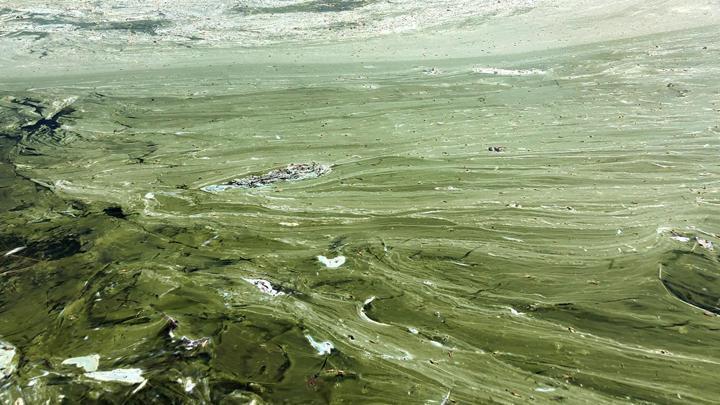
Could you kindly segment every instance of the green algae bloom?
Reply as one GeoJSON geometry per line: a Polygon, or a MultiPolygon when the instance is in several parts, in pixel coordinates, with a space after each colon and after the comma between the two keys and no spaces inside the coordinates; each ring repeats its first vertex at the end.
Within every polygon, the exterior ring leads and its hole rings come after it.
{"type": "Polygon", "coordinates": [[[66,1],[56,8],[34,1],[0,1],[0,370],[0,403],[53,403],[531,403],[714,403],[720,393],[720,180],[720,10],[707,0],[648,3],[626,0],[599,5],[581,1],[442,1],[422,7],[410,1],[243,1],[212,7],[200,0],[183,0],[160,11],[153,6],[66,1]]]}

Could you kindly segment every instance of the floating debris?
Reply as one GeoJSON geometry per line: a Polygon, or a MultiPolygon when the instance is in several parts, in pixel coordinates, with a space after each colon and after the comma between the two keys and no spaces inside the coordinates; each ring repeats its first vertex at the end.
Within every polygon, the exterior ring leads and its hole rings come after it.
{"type": "MultiPolygon", "coordinates": [[[[709,240],[696,236],[694,237],[690,236],[686,236],[677,231],[665,227],[657,228],[657,233],[660,234],[665,233],[669,231],[670,235],[670,239],[680,242],[685,243],[692,241],[694,239],[697,244],[698,245],[708,250],[713,251],[714,247],[713,243],[709,240]]],[[[705,232],[700,231],[704,234],[705,232]]],[[[715,236],[710,234],[708,235],[715,236]]]]}
{"type": "Polygon", "coordinates": [[[415,335],[419,334],[419,333],[418,329],[417,329],[413,327],[408,327],[407,329],[410,333],[415,335]]]}
{"type": "Polygon", "coordinates": [[[330,259],[322,255],[318,255],[320,256],[317,256],[318,261],[325,265],[327,268],[334,269],[338,268],[344,264],[346,260],[345,256],[340,255],[334,258],[330,259]]]}
{"type": "Polygon", "coordinates": [[[61,364],[66,365],[73,365],[82,368],[86,372],[93,372],[97,370],[99,365],[100,356],[97,354],[93,354],[84,356],[65,359],[61,364]]]}
{"type": "Polygon", "coordinates": [[[87,377],[95,380],[109,382],[116,382],[128,384],[141,384],[147,380],[142,376],[143,370],[136,368],[129,368],[127,369],[118,369],[107,371],[97,371],[84,373],[87,377]]]}
{"type": "Polygon", "coordinates": [[[193,350],[199,347],[203,348],[207,346],[210,341],[210,337],[204,337],[197,339],[192,339],[185,336],[181,336],[178,340],[181,345],[187,350],[193,350]]]}
{"type": "Polygon", "coordinates": [[[671,239],[681,242],[685,243],[690,241],[690,238],[682,235],[674,231],[671,231],[671,239]]]}
{"type": "Polygon", "coordinates": [[[423,73],[427,75],[438,75],[442,73],[443,72],[439,69],[435,67],[430,67],[432,68],[427,68],[423,70],[423,73]]]}
{"type": "Polygon", "coordinates": [[[307,333],[305,336],[309,342],[312,347],[316,350],[319,355],[330,354],[333,349],[334,349],[334,345],[329,341],[318,342],[313,339],[314,338],[307,333]]]}
{"type": "Polygon", "coordinates": [[[15,362],[14,362],[17,350],[14,346],[7,342],[0,340],[0,379],[3,379],[11,375],[15,370],[15,362]]]}
{"type": "Polygon", "coordinates": [[[534,389],[536,392],[547,393],[553,392],[556,391],[556,388],[550,387],[538,387],[534,389]]]}
{"type": "Polygon", "coordinates": [[[520,69],[516,70],[510,69],[506,69],[487,67],[475,67],[471,70],[475,73],[484,74],[489,74],[501,76],[521,76],[538,75],[542,75],[546,73],[545,71],[538,69],[520,69]]]}
{"type": "Polygon", "coordinates": [[[244,280],[256,286],[260,291],[264,293],[272,296],[276,296],[285,295],[285,293],[281,291],[275,289],[269,281],[262,279],[243,278],[244,280]]]}
{"type": "Polygon", "coordinates": [[[294,163],[290,164],[285,167],[272,170],[263,175],[253,175],[246,177],[232,180],[225,184],[204,186],[202,191],[213,192],[222,191],[235,188],[255,188],[267,186],[282,181],[295,181],[316,178],[330,172],[332,167],[314,162],[313,162],[311,163],[294,163]]]}
{"type": "Polygon", "coordinates": [[[354,372],[340,369],[325,369],[320,371],[319,375],[323,377],[345,378],[356,379],[358,378],[358,374],[354,372]]]}
{"type": "Polygon", "coordinates": [[[708,250],[713,251],[714,249],[714,247],[711,241],[698,237],[696,237],[696,242],[702,247],[708,250]]]}
{"type": "Polygon", "coordinates": [[[489,148],[488,146],[488,151],[492,152],[496,152],[498,153],[506,151],[504,146],[490,146],[489,148]]]}
{"type": "Polygon", "coordinates": [[[3,257],[7,257],[19,252],[22,251],[28,247],[24,246],[21,246],[13,249],[12,249],[4,254],[3,257]]]}

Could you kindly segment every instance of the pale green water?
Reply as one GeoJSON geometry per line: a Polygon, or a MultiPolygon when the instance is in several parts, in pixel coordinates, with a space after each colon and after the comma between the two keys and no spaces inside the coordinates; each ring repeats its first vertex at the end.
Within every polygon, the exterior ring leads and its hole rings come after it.
{"type": "MultiPolygon", "coordinates": [[[[120,66],[59,75],[52,67],[3,81],[0,252],[23,246],[27,248],[0,259],[0,338],[15,347],[14,371],[1,381],[3,402],[126,402],[412,403],[458,403],[713,403],[720,393],[718,232],[720,126],[720,45],[718,25],[526,53],[413,60],[378,56],[371,62],[253,60],[230,64],[214,49],[192,51],[209,58],[194,65],[185,58],[175,66],[120,66]],[[199,188],[289,164],[314,161],[333,166],[330,173],[319,178],[255,189],[207,193],[199,188]],[[145,385],[98,382],[63,360],[98,353],[100,370],[141,368],[145,385]],[[266,279],[286,294],[266,295],[244,279],[266,279]],[[39,121],[31,102],[46,116],[69,104],[57,117],[60,129],[39,121]],[[316,260],[317,255],[348,257],[341,267],[329,270],[316,260]],[[304,335],[335,345],[330,355],[319,355],[304,335]],[[715,249],[672,239],[672,232],[713,242],[715,249]],[[180,337],[205,340],[193,347],[180,337]]],[[[267,45],[275,54],[283,45],[267,45]]]]}

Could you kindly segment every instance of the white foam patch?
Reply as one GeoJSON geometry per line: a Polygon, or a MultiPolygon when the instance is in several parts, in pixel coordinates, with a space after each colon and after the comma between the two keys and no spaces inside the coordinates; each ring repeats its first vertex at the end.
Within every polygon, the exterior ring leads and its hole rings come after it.
{"type": "Polygon", "coordinates": [[[73,365],[81,368],[87,372],[93,372],[97,370],[99,365],[100,356],[97,354],[91,354],[91,355],[69,358],[62,362],[63,365],[73,365]]]}
{"type": "Polygon", "coordinates": [[[136,368],[129,368],[127,369],[118,369],[107,371],[99,371],[84,373],[89,378],[106,382],[117,382],[127,384],[141,384],[147,380],[142,376],[143,370],[136,368]]]}
{"type": "Polygon", "coordinates": [[[334,269],[338,268],[343,265],[346,261],[346,257],[341,255],[331,259],[326,257],[322,255],[318,255],[320,256],[317,256],[318,261],[325,265],[327,268],[334,269]]]}
{"type": "Polygon", "coordinates": [[[475,73],[484,74],[496,75],[501,76],[522,76],[543,75],[547,72],[539,69],[507,69],[488,67],[473,67],[472,71],[475,73]]]}
{"type": "Polygon", "coordinates": [[[0,340],[0,379],[8,376],[12,374],[15,370],[14,359],[17,352],[16,348],[12,345],[7,342],[0,340]]]}
{"type": "Polygon", "coordinates": [[[316,350],[318,355],[330,354],[333,349],[334,349],[334,345],[330,341],[326,341],[320,342],[316,341],[310,334],[304,335],[312,347],[316,350]]]}
{"type": "Polygon", "coordinates": [[[197,383],[193,381],[190,377],[186,377],[181,379],[177,379],[177,382],[181,385],[182,385],[185,391],[185,392],[189,393],[193,391],[197,384],[197,383]]]}

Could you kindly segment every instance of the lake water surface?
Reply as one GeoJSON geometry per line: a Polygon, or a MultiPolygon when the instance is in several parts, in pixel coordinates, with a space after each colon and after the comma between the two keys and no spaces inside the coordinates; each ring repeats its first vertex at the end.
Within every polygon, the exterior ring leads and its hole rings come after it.
{"type": "Polygon", "coordinates": [[[0,15],[0,402],[23,403],[401,403],[406,404],[535,403],[714,403],[720,393],[720,159],[720,6],[714,1],[493,1],[302,1],[48,2],[1,0],[0,15]],[[298,163],[324,167],[313,175],[249,188],[217,186],[298,163]]]}

